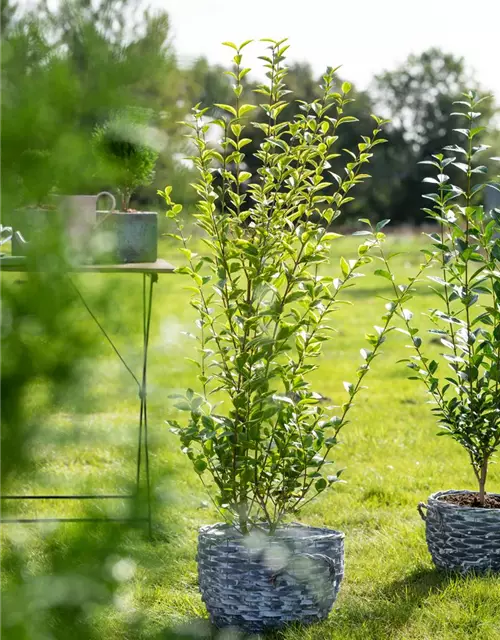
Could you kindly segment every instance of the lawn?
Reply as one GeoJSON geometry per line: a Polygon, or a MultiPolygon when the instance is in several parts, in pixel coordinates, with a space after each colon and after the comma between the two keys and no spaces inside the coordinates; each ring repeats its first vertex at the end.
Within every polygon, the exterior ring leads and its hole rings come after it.
{"type": "MultiPolygon", "coordinates": [[[[451,439],[434,437],[437,430],[423,388],[406,378],[408,369],[395,362],[406,355],[404,335],[393,332],[368,378],[368,388],[358,403],[333,455],[339,468],[346,467],[341,483],[304,508],[302,522],[343,530],[346,535],[346,574],[336,606],[325,623],[308,628],[289,629],[274,636],[283,640],[455,640],[500,638],[500,579],[496,577],[453,577],[435,570],[428,553],[416,504],[437,489],[476,488],[466,455],[451,439]]],[[[40,624],[54,599],[67,597],[53,590],[47,594],[47,575],[87,575],[90,591],[105,578],[108,564],[126,571],[113,571],[114,604],[105,600],[85,612],[88,636],[109,640],[166,637],[168,626],[195,624],[196,638],[211,637],[204,621],[207,615],[197,590],[195,553],[197,527],[218,519],[200,482],[165,423],[167,416],[181,419],[168,396],[195,383],[195,368],[185,357],[195,357],[195,343],[182,332],[193,331],[194,312],[189,305],[185,276],[161,276],[155,294],[149,376],[151,460],[155,500],[153,540],[140,531],[120,525],[6,525],[3,534],[3,601],[5,638],[48,638],[40,624]],[[94,556],[74,554],[79,547],[96,550],[94,556]],[[14,635],[25,624],[27,635],[14,635]]],[[[120,491],[134,479],[138,404],[135,384],[103,340],[100,358],[81,363],[85,384],[70,388],[53,415],[46,419],[30,445],[35,463],[9,486],[9,491],[36,492],[120,491]]],[[[364,337],[385,311],[382,296],[390,294],[390,282],[370,274],[345,295],[355,306],[341,306],[334,318],[339,333],[324,352],[313,382],[316,390],[337,402],[344,394],[342,382],[353,379],[364,337]]],[[[107,324],[130,363],[138,370],[140,362],[140,277],[132,275],[102,276],[80,276],[80,285],[90,300],[108,282],[109,307],[107,324]]],[[[390,237],[390,250],[405,252],[393,262],[400,277],[413,274],[419,263],[420,236],[390,237]]],[[[331,261],[336,274],[339,255],[355,256],[355,238],[338,239],[331,261]]],[[[432,304],[426,285],[410,307],[419,316],[432,304]]],[[[60,504],[35,505],[38,516],[62,513],[60,504]]],[[[493,465],[488,489],[500,491],[500,471],[493,465]]],[[[19,514],[34,515],[34,504],[17,504],[19,514]]],[[[166,243],[160,255],[175,262],[178,258],[166,243]]],[[[95,327],[82,310],[77,320],[94,332],[95,327]]],[[[76,504],[65,505],[65,514],[83,513],[76,504]]],[[[52,637],[73,637],[69,631],[52,637]]]]}

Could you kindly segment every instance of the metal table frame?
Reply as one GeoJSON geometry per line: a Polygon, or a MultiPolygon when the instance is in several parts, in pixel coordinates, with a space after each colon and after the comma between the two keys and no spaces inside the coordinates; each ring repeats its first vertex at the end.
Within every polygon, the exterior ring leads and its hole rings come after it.
{"type": "MultiPolygon", "coordinates": [[[[81,292],[71,277],[71,272],[64,272],[64,276],[68,277],[82,303],[118,357],[138,386],[140,402],[135,487],[135,493],[129,494],[39,495],[0,495],[0,500],[86,500],[137,499],[141,488],[142,459],[144,456],[144,470],[147,505],[147,515],[143,517],[112,517],[94,518],[90,517],[16,518],[0,518],[0,523],[16,523],[20,524],[44,522],[147,522],[149,535],[151,535],[152,525],[151,500],[151,484],[149,458],[147,390],[147,373],[153,294],[153,285],[157,282],[159,274],[171,274],[176,269],[166,261],[160,259],[153,263],[98,265],[84,265],[73,268],[72,272],[85,273],[135,273],[142,274],[142,328],[143,332],[142,369],[140,377],[136,376],[122,356],[99,320],[90,308],[81,292]]],[[[1,270],[5,272],[27,272],[28,268],[23,260],[19,258],[0,262],[1,270]]]]}

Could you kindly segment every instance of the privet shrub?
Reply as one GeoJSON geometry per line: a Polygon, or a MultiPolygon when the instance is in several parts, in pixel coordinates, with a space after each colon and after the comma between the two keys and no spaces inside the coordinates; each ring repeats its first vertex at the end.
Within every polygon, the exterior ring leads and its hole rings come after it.
{"type": "Polygon", "coordinates": [[[329,276],[330,245],[340,235],[329,230],[360,183],[370,177],[364,172],[376,146],[386,141],[380,135],[384,121],[374,116],[374,130],[353,150],[336,149],[338,129],[356,120],[348,114],[350,85],[346,81],[338,88],[334,68],[323,76],[322,97],[310,103],[301,102],[301,114],[288,121],[279,118],[287,103],[285,41],[268,40],[269,55],[263,57],[269,81],[257,88],[268,121],[264,124],[248,122],[256,107],[243,101],[242,79],[250,71],[242,63],[243,44],[224,43],[234,50],[234,71],[228,72],[234,81],[234,103],[216,105],[223,116],[207,123],[206,110],[195,107],[187,127],[198,152],[192,159],[198,171],[196,224],[203,232],[203,242],[209,253],[201,256],[194,252],[181,217],[182,206],[172,201],[170,186],[160,193],[168,205],[167,215],[177,223],[175,236],[188,263],[177,271],[189,275],[194,283],[192,304],[199,314],[199,392],[189,389],[177,402],[176,407],[189,413],[187,424],[169,421],[201,478],[212,477],[217,490],[213,500],[225,519],[245,532],[258,522],[265,522],[272,533],[286,514],[293,513],[339,479],[340,472],[327,472],[333,462],[328,458],[368,371],[386,336],[394,309],[390,308],[381,327],[367,337],[369,346],[361,351],[363,361],[353,382],[344,382],[347,399],[340,407],[326,407],[308,381],[333,330],[328,322],[345,289],[352,286],[369,260],[368,253],[383,240],[384,221],[359,249],[356,259],[341,259],[338,277],[329,276]],[[266,137],[256,155],[261,166],[253,177],[245,166],[245,150],[252,127],[261,127],[266,137]],[[223,136],[218,149],[208,144],[209,126],[219,127],[223,136]],[[330,161],[342,154],[346,161],[343,176],[331,172],[330,161]]]}
{"type": "Polygon", "coordinates": [[[477,141],[484,128],[475,124],[481,114],[477,109],[484,98],[478,98],[474,92],[468,92],[456,104],[461,111],[451,114],[462,121],[459,128],[454,129],[461,144],[448,146],[425,163],[434,168],[435,177],[426,177],[423,181],[432,185],[435,191],[424,196],[433,203],[425,212],[439,224],[439,232],[431,233],[432,251],[425,251],[425,261],[418,276],[410,280],[410,284],[397,286],[388,261],[380,274],[392,280],[395,296],[394,301],[405,326],[402,330],[411,338],[410,346],[414,353],[405,361],[412,372],[411,377],[425,383],[434,405],[433,410],[442,428],[440,435],[449,435],[466,449],[479,487],[478,503],[484,505],[488,467],[500,444],[500,241],[500,210],[495,209],[488,214],[477,201],[486,186],[487,167],[478,159],[489,147],[477,141]],[[412,312],[402,306],[414,295],[414,285],[429,266],[439,267],[438,275],[428,275],[438,304],[429,314],[433,324],[430,334],[438,338],[444,350],[436,361],[426,355],[423,340],[412,312]],[[452,182],[453,171],[457,179],[452,182]]]}

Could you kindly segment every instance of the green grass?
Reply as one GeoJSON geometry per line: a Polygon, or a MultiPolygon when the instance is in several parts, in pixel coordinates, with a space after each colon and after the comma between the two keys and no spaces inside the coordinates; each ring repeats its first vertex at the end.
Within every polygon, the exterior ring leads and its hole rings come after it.
{"type": "MultiPolygon", "coordinates": [[[[435,437],[436,429],[423,388],[406,378],[407,370],[395,361],[406,355],[403,335],[393,333],[368,377],[368,389],[358,403],[333,455],[339,468],[345,467],[346,484],[338,485],[302,511],[302,522],[343,530],[346,535],[346,574],[338,600],[327,622],[308,628],[290,629],[275,636],[283,640],[455,640],[500,638],[500,579],[496,577],[452,577],[436,571],[427,552],[423,525],[415,506],[436,489],[475,488],[473,475],[464,452],[451,439],[435,437]]],[[[197,527],[218,520],[198,479],[163,422],[176,414],[167,396],[194,383],[194,366],[183,358],[194,355],[194,343],[181,333],[192,329],[193,317],[183,276],[163,276],[156,286],[149,377],[151,460],[155,498],[153,542],[139,531],[116,527],[113,534],[120,557],[133,557],[137,565],[134,576],[120,587],[121,599],[92,613],[91,626],[105,639],[159,637],[170,624],[183,624],[207,618],[197,588],[195,555],[197,527]],[[142,625],[136,632],[125,631],[136,610],[143,616],[142,625]]],[[[125,488],[134,478],[137,408],[137,394],[131,379],[102,342],[102,359],[86,362],[86,385],[69,391],[58,410],[43,426],[32,444],[37,463],[14,481],[10,491],[114,491],[125,488]]],[[[348,295],[355,307],[342,306],[334,319],[339,332],[324,353],[313,383],[317,390],[336,401],[343,397],[342,381],[353,379],[365,333],[379,323],[385,302],[375,296],[390,294],[389,283],[370,274],[348,295]]],[[[23,580],[55,571],[54,554],[60,559],[78,536],[99,546],[101,541],[109,542],[109,526],[67,524],[59,526],[9,526],[4,529],[4,590],[9,591],[24,570],[23,580]]],[[[80,282],[91,298],[93,288],[111,279],[109,324],[128,360],[138,369],[140,361],[140,279],[136,276],[84,276],[80,282]]],[[[411,236],[391,239],[391,249],[408,252],[396,261],[398,275],[413,274],[418,264],[421,239],[411,236]]],[[[354,239],[339,240],[332,260],[336,270],[339,255],[354,256],[354,239]]],[[[411,307],[418,315],[432,304],[425,286],[411,307]]],[[[37,515],[61,513],[61,506],[55,503],[37,506],[37,515]]],[[[500,490],[500,471],[492,466],[489,490],[500,490]]],[[[18,505],[18,513],[34,514],[33,504],[18,505]]],[[[81,513],[80,506],[69,504],[65,513],[81,513]]],[[[95,331],[82,310],[82,321],[95,331]]],[[[162,256],[173,255],[166,244],[162,256]]],[[[199,637],[210,637],[201,629],[199,637]]]]}

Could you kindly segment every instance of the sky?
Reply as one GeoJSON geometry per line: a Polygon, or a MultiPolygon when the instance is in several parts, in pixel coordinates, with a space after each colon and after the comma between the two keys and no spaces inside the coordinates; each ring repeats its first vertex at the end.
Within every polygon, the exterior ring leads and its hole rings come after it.
{"type": "MultiPolygon", "coordinates": [[[[318,76],[328,66],[342,65],[341,74],[362,89],[366,88],[375,74],[397,67],[412,53],[419,53],[434,46],[464,58],[474,78],[500,101],[500,0],[245,0],[151,0],[152,6],[164,9],[169,13],[172,24],[172,41],[180,62],[186,64],[202,54],[214,63],[229,64],[230,50],[220,44],[226,40],[237,42],[268,37],[279,39],[287,36],[290,46],[288,60],[308,61],[318,76]]],[[[253,43],[246,63],[253,68],[261,63],[254,57],[263,54],[264,43],[253,43]]]]}

